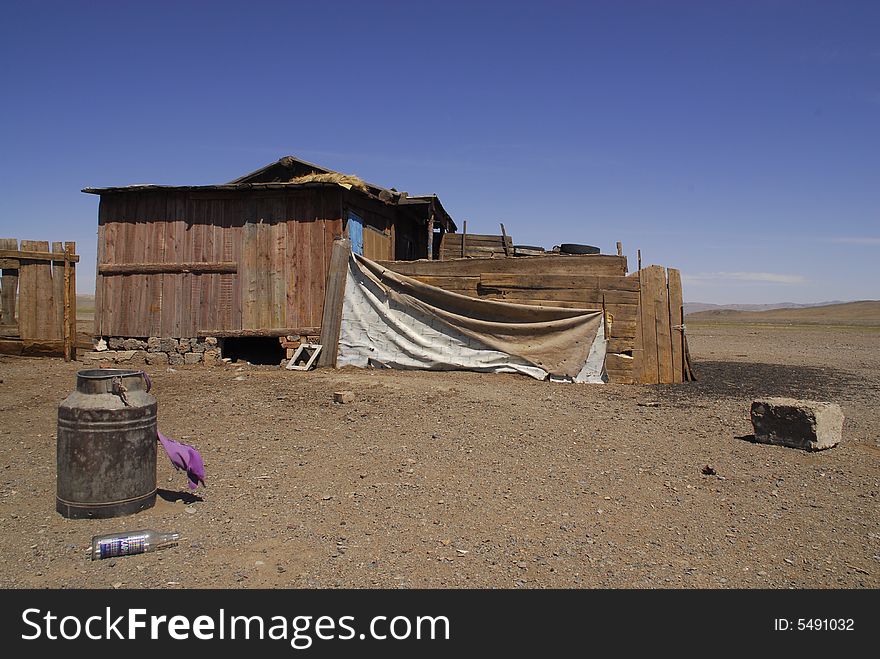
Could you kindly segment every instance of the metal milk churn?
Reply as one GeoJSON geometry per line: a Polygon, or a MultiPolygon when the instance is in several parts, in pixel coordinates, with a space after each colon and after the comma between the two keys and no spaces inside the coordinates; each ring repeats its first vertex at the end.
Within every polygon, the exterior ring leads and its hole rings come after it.
{"type": "Polygon", "coordinates": [[[92,369],[78,371],[75,391],[59,405],[57,435],[57,484],[56,511],[68,518],[108,518],[131,514],[154,506],[157,488],[156,471],[157,445],[157,401],[149,392],[148,380],[142,371],[118,369],[92,369]]]}

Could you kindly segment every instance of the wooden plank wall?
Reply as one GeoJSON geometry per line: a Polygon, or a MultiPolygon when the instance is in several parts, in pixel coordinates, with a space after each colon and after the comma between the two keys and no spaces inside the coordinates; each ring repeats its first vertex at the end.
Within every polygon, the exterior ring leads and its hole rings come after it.
{"type": "Polygon", "coordinates": [[[681,280],[679,271],[675,269],[665,269],[661,266],[650,266],[639,271],[640,285],[640,302],[634,354],[635,364],[633,371],[636,381],[647,384],[671,384],[685,381],[684,331],[681,280]]]}
{"type": "Polygon", "coordinates": [[[504,256],[513,253],[513,244],[511,236],[473,234],[445,233],[442,238],[440,247],[439,260],[445,260],[470,257],[485,258],[494,255],[504,256]],[[461,242],[464,241],[464,248],[461,242]]]}
{"type": "Polygon", "coordinates": [[[382,266],[432,285],[468,296],[508,301],[521,304],[558,306],[570,308],[602,309],[604,299],[605,309],[611,318],[608,336],[606,367],[611,383],[634,383],[636,379],[633,373],[631,352],[635,346],[638,313],[639,279],[626,276],[626,258],[621,256],[599,255],[569,256],[548,255],[531,257],[466,259],[444,261],[382,262],[382,266]]]}
{"type": "Polygon", "coordinates": [[[334,236],[342,232],[339,193],[330,187],[242,194],[207,192],[150,191],[104,195],[99,212],[98,274],[96,288],[96,328],[99,335],[139,337],[196,337],[200,331],[234,332],[280,328],[317,327],[321,321],[326,273],[334,236]],[[189,263],[223,263],[236,262],[238,272],[168,272],[148,274],[100,274],[101,264],[189,263]]]}
{"type": "Polygon", "coordinates": [[[371,226],[366,225],[363,232],[364,246],[364,256],[369,259],[374,260],[388,260],[393,258],[393,246],[391,238],[391,230],[389,229],[383,232],[371,226]]]}

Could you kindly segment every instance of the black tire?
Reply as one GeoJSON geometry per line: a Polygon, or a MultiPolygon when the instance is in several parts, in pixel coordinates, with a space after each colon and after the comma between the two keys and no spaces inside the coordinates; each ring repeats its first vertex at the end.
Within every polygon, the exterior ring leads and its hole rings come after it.
{"type": "Polygon", "coordinates": [[[560,244],[560,250],[562,253],[583,255],[594,254],[600,254],[600,248],[588,245],[576,244],[560,244]]]}

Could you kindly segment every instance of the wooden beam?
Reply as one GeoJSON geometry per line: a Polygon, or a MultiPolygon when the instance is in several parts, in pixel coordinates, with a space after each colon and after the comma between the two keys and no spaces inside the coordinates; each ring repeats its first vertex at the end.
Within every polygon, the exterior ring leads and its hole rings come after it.
{"type": "Polygon", "coordinates": [[[317,366],[328,366],[335,367],[336,363],[341,325],[345,286],[348,272],[348,261],[351,255],[351,242],[347,239],[337,239],[333,244],[326,282],[324,303],[320,336],[320,343],[323,347],[319,356],[317,366]]]}
{"type": "Polygon", "coordinates": [[[188,273],[197,274],[210,273],[233,274],[238,272],[238,264],[234,262],[185,262],[181,263],[137,263],[101,264],[98,268],[98,273],[105,276],[112,275],[145,274],[181,274],[188,273]]]}
{"type": "Polygon", "coordinates": [[[622,248],[622,243],[621,241],[617,241],[616,245],[617,251],[617,255],[622,257],[623,253],[622,248]]]}
{"type": "MultiPolygon", "coordinates": [[[[71,264],[66,258],[64,262],[63,279],[63,316],[62,323],[63,355],[65,361],[70,361],[73,350],[73,338],[71,335],[71,291],[70,287],[71,275],[71,264]]],[[[70,243],[66,243],[63,250],[67,253],[72,253],[70,249],[70,243]]]]}
{"type": "Polygon", "coordinates": [[[536,274],[486,273],[480,275],[479,281],[483,287],[494,288],[536,290],[547,289],[569,289],[610,290],[639,292],[638,280],[623,276],[564,275],[536,274]]]}
{"type": "Polygon", "coordinates": [[[244,329],[240,330],[219,329],[211,330],[201,329],[196,332],[198,337],[241,338],[266,338],[279,337],[291,335],[308,336],[316,336],[320,334],[320,327],[299,327],[297,328],[244,329]]]}
{"type": "MultiPolygon", "coordinates": [[[[76,299],[76,269],[75,262],[71,260],[69,263],[69,285],[70,313],[68,321],[68,330],[70,345],[70,360],[76,360],[77,356],[77,347],[78,343],[77,338],[76,321],[77,308],[76,299]]],[[[65,243],[65,251],[72,255],[76,253],[76,242],[69,241],[65,243]]],[[[66,267],[69,261],[65,261],[66,267]]]]}
{"type": "Polygon", "coordinates": [[[463,230],[461,236],[461,257],[464,258],[465,256],[466,245],[467,231],[467,223],[466,219],[463,223],[463,230]]]}
{"type": "Polygon", "coordinates": [[[510,248],[508,244],[508,237],[503,223],[500,223],[501,233],[502,231],[503,245],[504,251],[506,256],[511,256],[510,252],[510,248]]]}
{"type": "Polygon", "coordinates": [[[20,265],[20,260],[4,258],[0,260],[0,269],[19,269],[20,265]]]}
{"type": "Polygon", "coordinates": [[[672,383],[682,383],[684,379],[684,327],[681,278],[679,269],[667,268],[669,295],[668,299],[669,313],[672,373],[672,383]]]}
{"type": "Polygon", "coordinates": [[[392,271],[411,276],[480,276],[484,273],[536,274],[552,274],[610,276],[624,276],[626,272],[626,257],[619,257],[615,255],[561,255],[550,254],[542,256],[524,256],[513,259],[486,258],[466,259],[457,259],[446,261],[379,261],[380,265],[392,271]]]}
{"type": "Polygon", "coordinates": [[[49,251],[35,250],[22,250],[0,249],[0,259],[17,259],[38,261],[61,262],[68,258],[73,262],[79,262],[79,255],[68,256],[63,253],[54,253],[49,251]]]}
{"type": "Polygon", "coordinates": [[[481,283],[478,290],[481,294],[492,295],[512,302],[523,299],[542,299],[551,301],[581,302],[593,305],[601,305],[603,297],[609,305],[631,305],[635,308],[638,303],[638,293],[633,291],[622,291],[595,289],[546,289],[538,290],[506,289],[502,287],[487,287],[481,283]]]}

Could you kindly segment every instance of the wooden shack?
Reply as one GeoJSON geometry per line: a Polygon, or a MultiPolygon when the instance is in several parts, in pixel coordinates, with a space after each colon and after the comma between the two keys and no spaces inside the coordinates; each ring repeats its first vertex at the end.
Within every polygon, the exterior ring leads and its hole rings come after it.
{"type": "Polygon", "coordinates": [[[321,321],[327,271],[333,239],[348,235],[357,252],[369,258],[406,260],[430,257],[436,234],[455,231],[455,224],[435,195],[410,197],[290,156],[224,184],[193,186],[140,185],[83,189],[99,196],[95,334],[106,338],[117,337],[193,339],[199,337],[268,337],[318,334],[321,321]]]}

